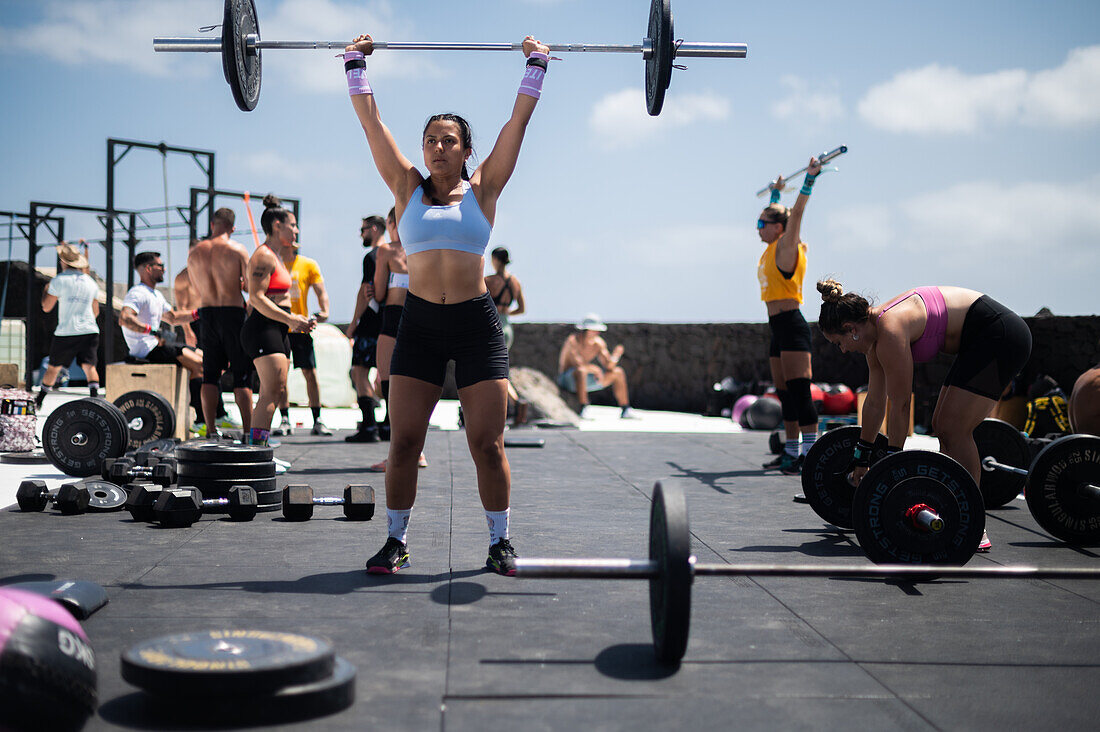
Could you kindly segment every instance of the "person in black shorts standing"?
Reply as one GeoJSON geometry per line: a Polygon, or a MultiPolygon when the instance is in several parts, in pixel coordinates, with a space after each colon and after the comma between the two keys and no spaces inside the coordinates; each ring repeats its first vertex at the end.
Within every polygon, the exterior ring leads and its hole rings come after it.
{"type": "Polygon", "coordinates": [[[352,377],[362,418],[357,431],[344,439],[348,442],[378,442],[379,434],[375,410],[377,403],[369,375],[370,368],[376,366],[377,342],[381,328],[380,304],[374,298],[374,279],[376,268],[377,248],[385,232],[386,222],[381,216],[373,215],[363,219],[360,231],[363,246],[369,249],[364,256],[362,280],[357,295],[354,314],[346,334],[352,344],[352,377]]]}
{"type": "Polygon", "coordinates": [[[43,312],[49,312],[57,305],[58,319],[49,355],[49,365],[41,381],[41,388],[36,398],[36,407],[41,408],[48,390],[52,388],[61,369],[69,365],[75,358],[84,371],[88,381],[90,396],[98,396],[98,374],[96,369],[99,329],[96,320],[99,313],[98,286],[85,271],[88,266],[87,258],[71,245],[63,243],[56,248],[62,271],[46,286],[42,299],[43,312]]]}

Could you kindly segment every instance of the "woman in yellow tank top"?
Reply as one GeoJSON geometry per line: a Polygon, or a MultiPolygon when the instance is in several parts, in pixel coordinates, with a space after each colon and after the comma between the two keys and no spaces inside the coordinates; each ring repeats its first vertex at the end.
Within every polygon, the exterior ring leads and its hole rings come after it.
{"type": "Polygon", "coordinates": [[[786,445],[779,457],[763,466],[767,469],[779,468],[784,474],[795,475],[800,473],[804,456],[816,439],[817,417],[811,395],[811,331],[799,308],[803,300],[802,286],[806,268],[806,246],[800,236],[801,220],[821,166],[816,158],[811,158],[802,188],[793,206],[789,209],[777,202],[785,181],[780,175],[772,186],[771,203],[762,212],[757,222],[758,235],[766,247],[759,260],[758,271],[762,299],[766,305],[771,333],[769,363],[773,382],[782,405],[786,445]]]}

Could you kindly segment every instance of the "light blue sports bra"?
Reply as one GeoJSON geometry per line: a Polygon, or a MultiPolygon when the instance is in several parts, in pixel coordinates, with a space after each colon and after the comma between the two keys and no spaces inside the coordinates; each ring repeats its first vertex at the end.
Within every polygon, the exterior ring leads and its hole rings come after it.
{"type": "Polygon", "coordinates": [[[400,239],[409,255],[431,250],[446,249],[465,252],[483,256],[490,237],[492,228],[479,206],[468,181],[463,181],[463,199],[457,204],[438,206],[429,206],[423,203],[423,189],[418,187],[405,209],[398,227],[400,239]]]}

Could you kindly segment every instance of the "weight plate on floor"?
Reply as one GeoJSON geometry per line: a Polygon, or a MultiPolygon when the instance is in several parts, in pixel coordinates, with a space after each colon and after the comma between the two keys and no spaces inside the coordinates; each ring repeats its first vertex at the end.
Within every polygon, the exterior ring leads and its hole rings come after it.
{"type": "Polygon", "coordinates": [[[245,37],[250,34],[259,35],[257,15],[253,0],[225,0],[222,31],[222,45],[223,69],[232,91],[235,102],[241,111],[252,111],[257,105],[261,82],[261,51],[257,49],[251,51],[246,47],[245,37]]]}
{"type": "Polygon", "coordinates": [[[273,460],[273,450],[272,446],[243,445],[217,441],[199,441],[180,444],[175,448],[175,455],[180,465],[189,462],[242,463],[264,462],[273,460]]]}
{"type": "Polygon", "coordinates": [[[175,415],[170,402],[158,393],[146,390],[137,390],[123,394],[114,401],[115,406],[121,410],[126,421],[129,433],[128,450],[135,450],[149,443],[170,437],[175,431],[175,415]]]}
{"type": "Polygon", "coordinates": [[[274,477],[276,473],[276,467],[273,461],[245,463],[209,463],[183,462],[177,464],[177,475],[198,478],[241,478],[246,479],[274,477]]]}
{"type": "Polygon", "coordinates": [[[32,450],[25,452],[8,452],[0,454],[0,463],[27,464],[38,464],[51,462],[43,450],[32,450]]]}
{"type": "Polygon", "coordinates": [[[229,489],[234,485],[248,485],[252,487],[258,492],[265,492],[276,489],[276,477],[247,479],[235,478],[199,478],[181,475],[177,478],[179,487],[192,487],[199,488],[205,498],[223,498],[228,496],[229,489]]]}
{"type": "Polygon", "coordinates": [[[857,537],[861,547],[873,562],[895,564],[963,565],[974,556],[983,533],[986,518],[980,492],[967,471],[953,459],[943,454],[929,451],[911,450],[896,453],[879,460],[865,475],[854,495],[852,516],[857,537]],[[943,529],[937,532],[920,528],[909,516],[910,509],[923,503],[943,519],[943,529]]]}
{"type": "Polygon", "coordinates": [[[128,495],[126,491],[120,486],[111,482],[102,480],[86,480],[81,483],[89,490],[89,502],[87,508],[88,512],[109,512],[122,510],[125,505],[128,495]]]}
{"type": "Polygon", "coordinates": [[[1090,546],[1100,544],[1100,437],[1085,435],[1070,435],[1052,442],[1041,451],[1032,465],[1025,492],[1028,506],[1036,521],[1052,535],[1069,543],[1090,546]]]}
{"type": "Polygon", "coordinates": [[[666,91],[670,83],[674,55],[673,40],[673,21],[669,0],[652,0],[651,4],[647,36],[651,45],[651,53],[645,60],[645,83],[647,111],[652,116],[660,115],[666,91]]]}
{"type": "Polygon", "coordinates": [[[521,438],[505,438],[504,445],[507,448],[541,448],[545,446],[545,440],[540,438],[531,439],[521,438]]]}
{"type": "MultiPolygon", "coordinates": [[[[847,474],[852,462],[853,451],[862,431],[862,427],[850,426],[828,431],[819,436],[806,454],[801,475],[801,481],[807,501],[818,516],[839,528],[853,529],[852,504],[855,488],[848,480],[847,474]]],[[[878,434],[872,454],[872,463],[883,457],[887,442],[885,436],[878,434]]]]}
{"type": "Polygon", "coordinates": [[[136,464],[141,465],[147,465],[149,458],[162,458],[174,456],[175,447],[181,443],[178,438],[170,437],[157,440],[144,444],[138,449],[133,451],[133,456],[136,464]]]}
{"type": "Polygon", "coordinates": [[[649,558],[657,564],[657,576],[649,580],[651,624],[653,641],[658,662],[678,666],[687,647],[690,619],[692,572],[690,560],[690,538],[686,502],[683,492],[680,488],[658,482],[654,486],[650,517],[649,558]]]}
{"type": "Polygon", "coordinates": [[[290,686],[314,683],[333,675],[335,659],[333,647],[327,640],[297,634],[258,630],[221,629],[165,636],[144,641],[125,651],[121,657],[121,676],[128,682],[151,693],[174,697],[192,702],[194,696],[218,696],[271,694],[290,686]]]}
{"type": "MultiPolygon", "coordinates": [[[[1027,470],[1031,461],[1028,443],[1021,433],[1012,425],[1001,420],[989,418],[982,421],[974,430],[973,435],[980,458],[993,457],[996,462],[1027,470]]],[[[1001,470],[982,468],[979,485],[986,509],[1004,506],[1013,500],[1023,491],[1027,477],[1001,470]]]]}
{"type": "Polygon", "coordinates": [[[86,477],[99,474],[105,459],[122,456],[126,449],[127,433],[121,413],[112,403],[96,398],[85,398],[66,403],[54,409],[46,419],[43,427],[42,440],[45,452],[54,466],[69,476],[86,477]]]}

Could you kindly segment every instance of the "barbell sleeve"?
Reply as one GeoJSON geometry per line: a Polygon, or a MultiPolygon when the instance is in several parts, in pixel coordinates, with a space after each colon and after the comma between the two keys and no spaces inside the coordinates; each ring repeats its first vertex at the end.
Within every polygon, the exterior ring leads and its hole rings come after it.
{"type": "Polygon", "coordinates": [[[557,559],[535,558],[531,559],[517,558],[516,563],[516,575],[529,578],[547,579],[556,578],[579,579],[652,579],[658,577],[658,570],[656,562],[649,560],[623,559],[557,559]]]}

